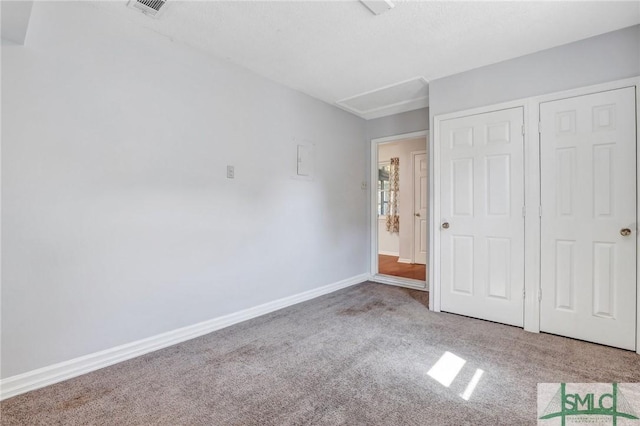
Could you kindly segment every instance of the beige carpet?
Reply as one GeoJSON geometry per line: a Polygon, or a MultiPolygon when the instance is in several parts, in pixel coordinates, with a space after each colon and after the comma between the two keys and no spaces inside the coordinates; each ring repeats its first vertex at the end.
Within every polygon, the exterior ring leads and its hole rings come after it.
{"type": "Polygon", "coordinates": [[[449,314],[435,314],[426,309],[426,294],[372,283],[365,283],[156,352],[55,385],[6,400],[0,406],[3,425],[147,425],[335,425],[524,425],[536,423],[536,382],[640,382],[640,356],[633,353],[550,335],[528,333],[516,328],[449,314]],[[448,388],[427,374],[446,351],[467,361],[448,388]],[[485,372],[467,402],[461,396],[478,368],[485,372]]]}

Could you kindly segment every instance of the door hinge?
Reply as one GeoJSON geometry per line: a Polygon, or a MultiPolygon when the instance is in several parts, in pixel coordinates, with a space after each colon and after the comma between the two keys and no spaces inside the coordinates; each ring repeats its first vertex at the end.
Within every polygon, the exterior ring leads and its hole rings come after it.
{"type": "Polygon", "coordinates": [[[540,302],[542,298],[542,290],[543,289],[539,288],[538,297],[538,301],[540,302]]]}
{"type": "Polygon", "coordinates": [[[526,289],[523,288],[523,299],[526,299],[526,289]]]}
{"type": "Polygon", "coordinates": [[[522,134],[524,137],[525,133],[525,127],[524,123],[521,127],[522,134]]]}
{"type": "Polygon", "coordinates": [[[522,217],[525,218],[526,216],[526,206],[523,206],[522,209],[522,217]]]}
{"type": "Polygon", "coordinates": [[[539,206],[539,217],[542,217],[542,208],[543,207],[539,206]]]}
{"type": "Polygon", "coordinates": [[[542,125],[540,121],[538,123],[538,131],[541,135],[542,131],[542,125]]]}

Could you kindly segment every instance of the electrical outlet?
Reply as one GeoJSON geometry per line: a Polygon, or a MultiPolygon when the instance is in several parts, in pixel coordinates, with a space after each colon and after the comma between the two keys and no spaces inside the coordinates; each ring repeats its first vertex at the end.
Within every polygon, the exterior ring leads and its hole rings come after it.
{"type": "Polygon", "coordinates": [[[228,165],[227,168],[227,178],[232,179],[234,179],[235,172],[234,171],[234,166],[230,165],[228,165]]]}
{"type": "Polygon", "coordinates": [[[368,186],[366,181],[362,181],[361,185],[361,189],[364,190],[366,190],[368,186]]]}

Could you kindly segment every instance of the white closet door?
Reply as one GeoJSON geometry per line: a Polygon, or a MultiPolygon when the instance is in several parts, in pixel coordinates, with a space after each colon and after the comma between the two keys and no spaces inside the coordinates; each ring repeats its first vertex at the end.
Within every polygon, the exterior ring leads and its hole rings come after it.
{"type": "Polygon", "coordinates": [[[441,186],[440,236],[441,246],[441,310],[523,327],[524,251],[524,220],[523,216],[524,196],[523,171],[523,108],[514,108],[448,120],[441,122],[439,139],[441,186]]]}
{"type": "Polygon", "coordinates": [[[635,349],[636,291],[636,187],[635,92],[632,87],[571,98],[541,104],[541,191],[542,195],[541,238],[541,293],[540,330],[552,333],[627,349],[635,349]]]}

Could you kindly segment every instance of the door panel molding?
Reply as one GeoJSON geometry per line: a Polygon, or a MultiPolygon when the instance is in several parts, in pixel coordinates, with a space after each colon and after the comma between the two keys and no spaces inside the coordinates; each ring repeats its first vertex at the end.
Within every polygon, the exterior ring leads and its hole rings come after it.
{"type": "MultiPolygon", "coordinates": [[[[454,118],[523,106],[525,118],[524,138],[525,156],[525,279],[524,330],[532,332],[540,332],[540,304],[539,300],[540,280],[540,170],[539,135],[538,131],[539,115],[539,103],[632,86],[636,88],[636,146],[640,147],[640,134],[638,127],[640,120],[640,76],[631,78],[624,79],[530,97],[434,116],[430,120],[429,156],[430,198],[429,214],[430,218],[429,265],[429,308],[436,312],[440,312],[440,252],[433,249],[440,246],[439,218],[440,206],[440,182],[439,175],[440,153],[438,145],[441,122],[454,118]]],[[[637,315],[636,353],[640,354],[640,315],[637,315]]],[[[638,200],[640,200],[640,173],[637,173],[637,182],[638,200]]],[[[636,228],[640,222],[640,209],[636,213],[636,228]]],[[[636,291],[637,295],[637,309],[640,309],[640,291],[636,291]]],[[[638,166],[640,164],[640,148],[636,152],[638,166]]],[[[640,262],[637,262],[637,277],[640,277],[640,262]]],[[[636,242],[640,254],[640,237],[636,242]]]]}
{"type": "Polygon", "coordinates": [[[441,233],[439,250],[441,254],[441,310],[523,327],[524,323],[523,315],[524,263],[524,219],[521,212],[524,202],[524,152],[523,139],[524,111],[522,107],[517,107],[443,121],[440,145],[441,161],[440,165],[441,191],[440,221],[449,223],[448,227],[440,226],[437,231],[441,233]]]}
{"type": "Polygon", "coordinates": [[[543,331],[631,350],[636,349],[636,241],[637,233],[621,236],[619,231],[635,221],[637,211],[636,196],[635,89],[628,87],[540,103],[541,137],[542,210],[541,235],[542,248],[541,265],[542,293],[540,327],[543,331]]]}

